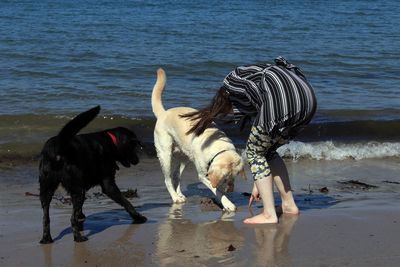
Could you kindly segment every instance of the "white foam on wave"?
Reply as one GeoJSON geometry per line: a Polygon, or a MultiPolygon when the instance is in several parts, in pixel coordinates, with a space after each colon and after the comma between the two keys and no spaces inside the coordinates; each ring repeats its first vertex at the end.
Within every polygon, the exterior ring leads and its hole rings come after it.
{"type": "Polygon", "coordinates": [[[355,143],[346,144],[342,143],[335,143],[331,141],[322,142],[306,143],[295,141],[293,141],[288,144],[281,147],[277,150],[280,155],[284,157],[296,159],[303,158],[309,158],[319,160],[344,160],[350,158],[358,160],[362,159],[392,157],[400,157],[400,142],[377,142],[355,143]]]}

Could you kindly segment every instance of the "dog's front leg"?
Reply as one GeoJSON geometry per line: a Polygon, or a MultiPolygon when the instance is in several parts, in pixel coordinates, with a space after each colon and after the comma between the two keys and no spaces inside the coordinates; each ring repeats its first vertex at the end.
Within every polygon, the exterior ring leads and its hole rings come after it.
{"type": "Polygon", "coordinates": [[[230,212],[235,212],[236,210],[236,206],[227,198],[225,194],[221,192],[216,188],[213,187],[210,182],[205,175],[199,175],[199,180],[211,190],[216,196],[218,200],[222,205],[223,206],[225,211],[230,212]]]}
{"type": "Polygon", "coordinates": [[[143,223],[147,221],[146,217],[137,212],[130,202],[125,198],[124,197],[115,183],[115,181],[110,179],[107,179],[102,182],[101,186],[104,193],[113,200],[120,205],[125,208],[125,209],[130,215],[134,221],[133,223],[143,223]]]}
{"type": "Polygon", "coordinates": [[[82,221],[80,221],[80,218],[82,214],[82,208],[85,198],[85,191],[80,191],[82,192],[77,192],[71,193],[71,199],[73,207],[73,212],[71,218],[71,225],[73,232],[74,237],[74,241],[79,242],[83,242],[88,240],[88,238],[84,236],[81,235],[80,230],[84,230],[82,228],[82,221]]]}

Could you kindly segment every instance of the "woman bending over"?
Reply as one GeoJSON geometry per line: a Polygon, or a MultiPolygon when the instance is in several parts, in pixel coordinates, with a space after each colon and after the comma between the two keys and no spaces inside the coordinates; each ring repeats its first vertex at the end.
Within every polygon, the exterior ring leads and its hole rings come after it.
{"type": "Polygon", "coordinates": [[[189,132],[199,135],[217,118],[221,118],[233,112],[235,120],[242,120],[242,126],[249,117],[253,120],[251,129],[246,146],[246,154],[254,181],[252,193],[250,198],[249,205],[255,200],[262,200],[264,208],[262,213],[247,219],[243,222],[248,224],[277,223],[278,219],[275,210],[273,192],[273,184],[274,182],[281,196],[283,213],[298,214],[299,210],[294,200],[290,185],[288,173],[284,162],[276,151],[278,147],[286,143],[297,135],[303,127],[310,122],[315,112],[317,104],[315,95],[312,87],[298,67],[288,62],[283,57],[278,57],[273,64],[259,64],[236,67],[224,80],[223,85],[217,92],[209,106],[192,113],[181,115],[196,122],[189,132]]]}

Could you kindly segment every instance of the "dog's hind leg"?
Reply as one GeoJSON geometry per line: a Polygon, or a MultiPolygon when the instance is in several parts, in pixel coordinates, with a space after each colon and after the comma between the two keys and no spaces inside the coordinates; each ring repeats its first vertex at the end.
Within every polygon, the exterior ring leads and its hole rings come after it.
{"type": "Polygon", "coordinates": [[[222,205],[223,206],[225,211],[229,212],[233,212],[236,211],[236,206],[228,199],[226,195],[221,192],[216,188],[213,188],[210,181],[203,175],[199,175],[199,177],[200,181],[210,189],[216,196],[218,200],[222,205]]]}
{"type": "Polygon", "coordinates": [[[162,166],[162,168],[165,178],[165,184],[169,193],[170,193],[172,199],[174,203],[184,203],[186,200],[186,198],[181,191],[180,186],[180,175],[183,170],[185,166],[186,165],[181,165],[181,164],[180,160],[172,156],[166,156],[164,153],[165,158],[166,159],[162,160],[160,156],[160,162],[163,161],[162,166]]]}
{"type": "Polygon", "coordinates": [[[102,189],[103,193],[104,193],[113,200],[120,205],[125,208],[125,209],[130,215],[134,221],[133,223],[143,223],[147,221],[146,217],[137,212],[130,202],[124,197],[115,183],[116,182],[112,179],[104,179],[101,184],[102,189]]]}
{"type": "MultiPolygon", "coordinates": [[[[154,136],[155,145],[163,174],[164,174],[165,184],[168,191],[174,203],[184,203],[186,199],[183,196],[182,191],[180,196],[177,191],[177,186],[176,181],[174,184],[174,177],[173,172],[178,173],[180,172],[180,165],[174,161],[173,156],[173,139],[166,133],[159,133],[154,136]]],[[[180,185],[179,188],[180,191],[180,185]]]]}
{"type": "Polygon", "coordinates": [[[85,198],[85,192],[84,190],[80,190],[75,192],[71,192],[71,199],[73,207],[73,212],[71,218],[71,225],[73,232],[74,237],[74,241],[78,242],[82,242],[88,240],[88,238],[84,236],[81,235],[80,231],[82,227],[82,221],[80,221],[80,217],[82,214],[82,208],[85,198]]]}
{"type": "Polygon", "coordinates": [[[172,158],[172,170],[173,186],[179,198],[178,203],[182,203],[186,201],[186,198],[182,192],[180,183],[181,181],[181,176],[184,169],[185,169],[186,163],[182,157],[183,156],[177,155],[172,158]]]}
{"type": "Polygon", "coordinates": [[[40,175],[39,179],[40,187],[40,198],[41,204],[43,211],[43,235],[41,240],[40,241],[41,244],[45,244],[52,243],[53,241],[50,231],[50,218],[49,213],[50,203],[54,194],[54,193],[57,188],[59,183],[58,182],[56,178],[49,177],[45,175],[40,175]]]}

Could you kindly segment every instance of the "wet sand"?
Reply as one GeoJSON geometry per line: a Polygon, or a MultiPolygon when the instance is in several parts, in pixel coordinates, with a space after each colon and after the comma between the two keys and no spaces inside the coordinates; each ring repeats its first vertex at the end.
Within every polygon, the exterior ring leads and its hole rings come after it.
{"type": "MultiPolygon", "coordinates": [[[[71,205],[62,201],[68,197],[62,189],[58,191],[51,207],[51,232],[55,243],[48,245],[39,245],[42,232],[42,213],[38,196],[26,196],[25,192],[38,194],[37,166],[28,164],[0,170],[0,266],[7,266],[398,266],[400,262],[400,159],[329,161],[287,161],[295,197],[301,211],[300,216],[281,215],[277,225],[250,226],[242,224],[243,219],[259,212],[261,207],[257,202],[250,211],[247,207],[248,196],[242,194],[250,191],[253,182],[236,179],[235,192],[229,194],[229,198],[239,207],[235,214],[225,214],[212,204],[210,191],[197,181],[195,172],[191,165],[183,174],[183,191],[189,201],[182,205],[172,205],[156,159],[143,159],[139,165],[129,169],[122,169],[118,174],[117,183],[122,190],[137,189],[139,197],[129,199],[149,220],[146,224],[133,225],[128,214],[115,203],[98,193],[98,188],[89,191],[84,207],[87,218],[84,225],[84,232],[90,239],[85,243],[74,243],[70,226],[71,205]],[[377,187],[368,187],[355,183],[338,183],[354,181],[377,187]]],[[[276,194],[276,201],[279,206],[279,199],[276,194]]]]}

